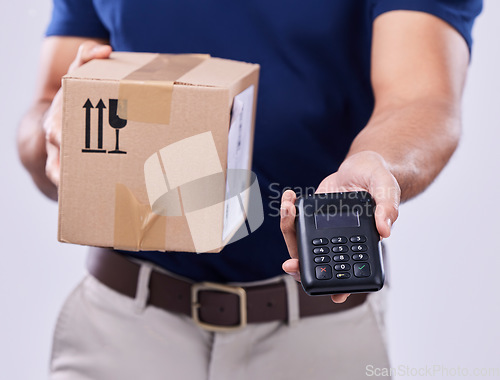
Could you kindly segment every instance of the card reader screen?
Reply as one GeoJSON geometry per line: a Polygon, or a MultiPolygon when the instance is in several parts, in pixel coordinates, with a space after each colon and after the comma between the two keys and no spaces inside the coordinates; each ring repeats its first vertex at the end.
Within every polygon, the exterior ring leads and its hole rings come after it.
{"type": "Polygon", "coordinates": [[[354,212],[350,212],[348,213],[338,213],[334,214],[322,213],[316,213],[315,217],[316,229],[326,229],[348,227],[360,227],[359,214],[354,212]]]}

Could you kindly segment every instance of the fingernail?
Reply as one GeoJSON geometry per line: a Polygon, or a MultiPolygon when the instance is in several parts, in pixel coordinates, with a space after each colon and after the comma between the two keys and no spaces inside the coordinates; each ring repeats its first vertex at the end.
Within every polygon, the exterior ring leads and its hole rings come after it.
{"type": "Polygon", "coordinates": [[[392,222],[390,218],[388,218],[387,217],[386,222],[390,229],[392,226],[392,222]]]}
{"type": "Polygon", "coordinates": [[[291,201],[292,196],[290,190],[289,192],[288,190],[283,193],[282,198],[285,201],[291,200],[289,201],[291,201]]]}
{"type": "Polygon", "coordinates": [[[92,49],[92,53],[96,54],[102,52],[107,47],[102,45],[98,45],[96,46],[92,49]]]}
{"type": "Polygon", "coordinates": [[[298,275],[298,272],[288,272],[286,271],[284,272],[293,277],[294,277],[298,275]]]}

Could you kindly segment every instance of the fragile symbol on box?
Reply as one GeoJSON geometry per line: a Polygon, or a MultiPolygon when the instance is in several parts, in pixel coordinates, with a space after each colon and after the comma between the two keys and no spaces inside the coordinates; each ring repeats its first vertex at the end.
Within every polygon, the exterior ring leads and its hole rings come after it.
{"type": "Polygon", "coordinates": [[[119,131],[127,125],[127,120],[119,117],[117,109],[118,107],[118,99],[109,99],[108,120],[109,126],[114,129],[116,134],[115,149],[108,151],[103,148],[103,110],[107,108],[101,98],[99,101],[95,107],[94,107],[89,98],[87,100],[83,106],[85,109],[85,146],[82,150],[83,153],[98,153],[121,154],[125,154],[128,152],[120,150],[119,145],[119,131]],[[98,109],[97,142],[97,149],[91,148],[91,134],[92,130],[91,123],[91,113],[94,108],[98,109]]]}

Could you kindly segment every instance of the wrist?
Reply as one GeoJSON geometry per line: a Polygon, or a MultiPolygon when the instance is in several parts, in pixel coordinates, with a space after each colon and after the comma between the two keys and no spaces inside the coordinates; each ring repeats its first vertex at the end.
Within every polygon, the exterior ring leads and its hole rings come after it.
{"type": "Polygon", "coordinates": [[[44,167],[46,158],[46,139],[42,121],[48,109],[49,105],[38,104],[28,112],[22,120],[19,126],[17,136],[17,147],[20,160],[24,167],[31,173],[44,167]]]}
{"type": "Polygon", "coordinates": [[[51,104],[49,101],[41,101],[34,105],[21,121],[19,125],[17,137],[17,145],[19,158],[22,164],[30,174],[34,182],[41,192],[52,199],[57,199],[57,189],[47,177],[45,171],[47,155],[46,146],[46,134],[43,125],[43,120],[51,104]]]}

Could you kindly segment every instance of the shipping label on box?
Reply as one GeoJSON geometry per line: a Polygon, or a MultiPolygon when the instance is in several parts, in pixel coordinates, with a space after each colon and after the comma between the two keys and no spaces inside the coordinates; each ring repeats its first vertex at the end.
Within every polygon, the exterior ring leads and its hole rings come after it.
{"type": "Polygon", "coordinates": [[[257,229],[263,221],[262,202],[256,177],[250,172],[259,69],[259,65],[215,58],[205,55],[176,55],[141,53],[113,53],[110,59],[91,61],[63,78],[63,124],[61,154],[61,181],[59,193],[59,241],[128,250],[149,250],[197,252],[220,251],[224,245],[241,238],[257,229]]]}

